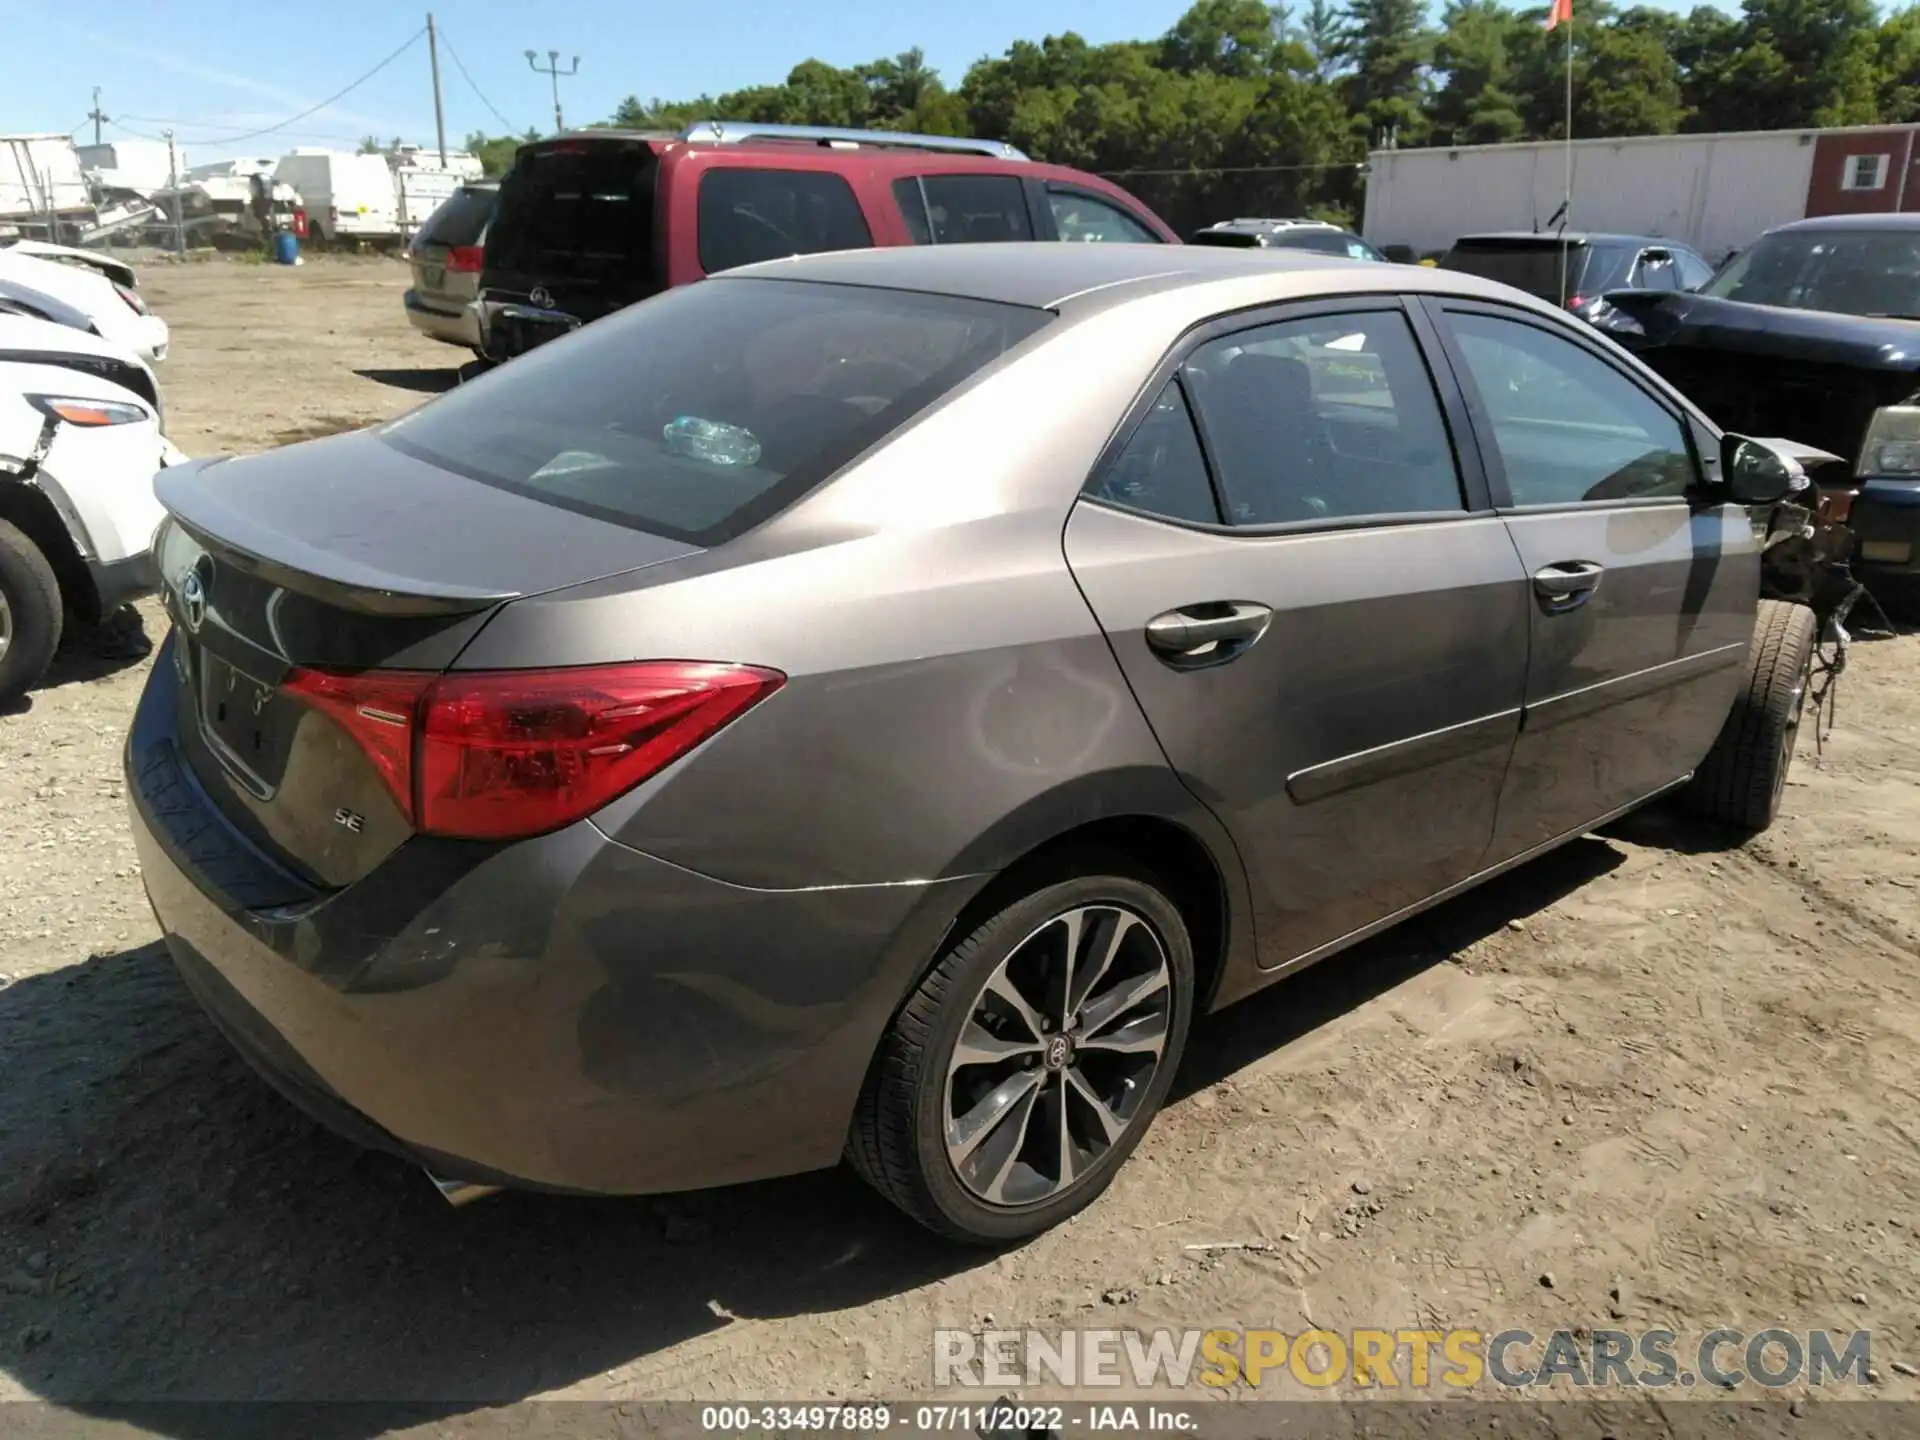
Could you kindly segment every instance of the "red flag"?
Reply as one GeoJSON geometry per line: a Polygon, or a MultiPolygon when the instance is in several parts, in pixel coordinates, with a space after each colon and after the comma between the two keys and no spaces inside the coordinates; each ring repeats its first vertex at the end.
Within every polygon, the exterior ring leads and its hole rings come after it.
{"type": "Polygon", "coordinates": [[[1572,0],[1553,0],[1546,22],[1546,30],[1551,32],[1558,24],[1571,23],[1573,17],[1572,0]]]}

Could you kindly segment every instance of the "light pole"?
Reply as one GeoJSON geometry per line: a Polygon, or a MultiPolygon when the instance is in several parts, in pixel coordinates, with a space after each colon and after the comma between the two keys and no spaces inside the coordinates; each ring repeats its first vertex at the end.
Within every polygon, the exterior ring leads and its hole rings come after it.
{"type": "Polygon", "coordinates": [[[563,70],[558,65],[559,53],[556,49],[548,51],[548,64],[544,67],[537,62],[536,52],[530,49],[525,54],[531,68],[537,73],[544,73],[550,76],[553,96],[556,132],[565,130],[558,88],[558,77],[576,75],[580,57],[572,57],[571,68],[563,70]]]}

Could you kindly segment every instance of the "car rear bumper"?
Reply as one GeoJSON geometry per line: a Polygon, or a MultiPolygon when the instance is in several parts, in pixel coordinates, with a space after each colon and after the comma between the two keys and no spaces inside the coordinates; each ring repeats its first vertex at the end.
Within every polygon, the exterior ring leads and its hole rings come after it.
{"type": "Polygon", "coordinates": [[[646,1193],[706,1187],[826,1167],[839,1158],[854,1102],[882,1030],[979,880],[766,892],[724,884],[616,844],[588,823],[508,847],[412,839],[365,880],[340,892],[315,892],[253,851],[212,807],[172,742],[175,672],[170,639],[157,659],[127,744],[126,765],[132,825],[149,898],[181,975],[219,1027],[273,1084],[322,1123],[364,1144],[410,1157],[444,1179],[589,1193],[646,1193]]]}
{"type": "Polygon", "coordinates": [[[415,289],[410,289],[403,295],[403,304],[409,320],[415,329],[431,338],[477,350],[482,344],[479,320],[471,306],[452,307],[427,301],[415,289]]]}
{"type": "Polygon", "coordinates": [[[1871,480],[1862,485],[1847,518],[1858,545],[1854,567],[1864,580],[1879,578],[1920,579],[1920,481],[1871,480]]]}

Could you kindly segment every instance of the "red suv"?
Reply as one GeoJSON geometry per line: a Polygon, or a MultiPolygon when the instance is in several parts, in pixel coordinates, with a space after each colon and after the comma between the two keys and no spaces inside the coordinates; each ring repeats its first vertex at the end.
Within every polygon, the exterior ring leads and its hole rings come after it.
{"type": "Polygon", "coordinates": [[[607,130],[577,132],[526,144],[503,182],[486,249],[478,309],[486,355],[499,361],[652,294],[737,266],[804,253],[893,245],[1048,240],[1178,244],[1178,237],[1154,213],[1121,188],[1081,171],[1031,161],[1001,141],[705,120],[676,135],[607,130]]]}

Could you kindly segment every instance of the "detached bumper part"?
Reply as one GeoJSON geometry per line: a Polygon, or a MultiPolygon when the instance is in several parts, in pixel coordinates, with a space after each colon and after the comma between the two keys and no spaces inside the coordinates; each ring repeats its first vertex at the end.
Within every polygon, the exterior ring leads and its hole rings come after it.
{"type": "Polygon", "coordinates": [[[89,559],[86,564],[98,600],[100,616],[104,618],[127,603],[158,592],[160,579],[157,563],[151,552],[146,552],[108,563],[89,559]]]}

